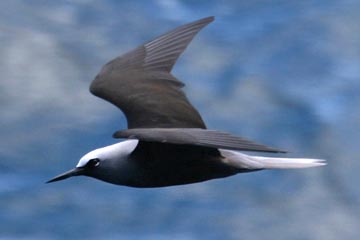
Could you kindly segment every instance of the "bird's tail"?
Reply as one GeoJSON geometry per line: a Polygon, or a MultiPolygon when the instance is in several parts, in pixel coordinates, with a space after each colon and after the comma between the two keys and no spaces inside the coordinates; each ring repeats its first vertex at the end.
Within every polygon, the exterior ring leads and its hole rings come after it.
{"type": "Polygon", "coordinates": [[[237,152],[233,151],[225,150],[221,150],[222,155],[225,157],[225,161],[229,164],[235,167],[242,169],[256,170],[257,169],[284,169],[299,168],[303,168],[316,167],[326,165],[326,161],[319,159],[295,158],[280,158],[268,157],[252,156],[237,152]]]}

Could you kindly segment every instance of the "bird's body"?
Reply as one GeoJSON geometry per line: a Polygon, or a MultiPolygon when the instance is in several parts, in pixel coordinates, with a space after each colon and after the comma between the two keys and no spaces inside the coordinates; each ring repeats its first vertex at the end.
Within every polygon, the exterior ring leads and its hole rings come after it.
{"type": "Polygon", "coordinates": [[[239,169],[224,162],[225,158],[221,156],[218,152],[204,147],[180,145],[161,143],[141,143],[137,140],[128,140],[118,144],[112,145],[107,149],[102,149],[107,153],[115,152],[114,156],[102,156],[103,164],[94,170],[92,174],[97,178],[110,183],[135,187],[160,187],[172,185],[178,185],[204,181],[209,179],[226,177],[237,173],[244,170],[239,169]],[[145,144],[149,146],[143,146],[134,151],[138,144],[145,144]],[[110,172],[112,168],[115,172],[110,172]],[[105,168],[103,172],[102,166],[105,168]]]}
{"type": "Polygon", "coordinates": [[[253,142],[224,132],[206,129],[206,125],[198,112],[191,104],[182,90],[184,84],[178,80],[170,73],[173,66],[180,55],[185,49],[197,32],[213,20],[212,16],[182,26],[159,37],[111,61],[105,65],[90,86],[90,90],[93,94],[114,104],[124,112],[128,122],[128,129],[116,132],[113,137],[132,139],[92,151],[82,157],[75,169],[58,176],[48,182],[58,181],[72,176],[83,175],[93,177],[110,183],[135,187],[161,187],[199,182],[217,178],[227,177],[238,173],[277,168],[301,168],[325,165],[322,160],[314,159],[301,159],[257,157],[239,153],[240,150],[278,153],[283,151],[253,142]]]}

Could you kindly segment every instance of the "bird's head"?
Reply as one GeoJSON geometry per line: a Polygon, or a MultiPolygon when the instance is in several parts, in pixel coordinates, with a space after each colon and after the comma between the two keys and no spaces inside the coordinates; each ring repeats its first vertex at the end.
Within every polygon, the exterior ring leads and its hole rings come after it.
{"type": "Polygon", "coordinates": [[[93,177],[106,181],[111,181],[111,179],[107,179],[107,176],[111,176],[113,171],[115,172],[118,171],[124,161],[131,153],[136,147],[138,143],[138,140],[130,140],[122,142],[116,144],[94,150],[84,155],[79,161],[75,168],[68,171],[57,176],[46,182],[49,183],[66,179],[75,176],[79,176],[81,175],[93,177]]]}
{"type": "Polygon", "coordinates": [[[102,155],[100,149],[96,149],[96,150],[90,152],[83,156],[79,161],[75,168],[68,171],[57,176],[46,182],[47,183],[58,181],[66,179],[70,177],[82,175],[91,176],[97,171],[99,171],[100,167],[100,166],[104,160],[102,160],[101,155],[102,155]]]}

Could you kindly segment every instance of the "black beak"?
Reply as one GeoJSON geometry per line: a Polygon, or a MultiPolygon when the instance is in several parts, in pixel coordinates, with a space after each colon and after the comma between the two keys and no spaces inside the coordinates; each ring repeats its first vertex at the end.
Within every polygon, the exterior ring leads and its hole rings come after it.
{"type": "Polygon", "coordinates": [[[46,182],[47,183],[49,183],[62,180],[66,179],[70,177],[81,175],[83,174],[84,170],[83,168],[75,168],[71,170],[57,176],[46,182]]]}

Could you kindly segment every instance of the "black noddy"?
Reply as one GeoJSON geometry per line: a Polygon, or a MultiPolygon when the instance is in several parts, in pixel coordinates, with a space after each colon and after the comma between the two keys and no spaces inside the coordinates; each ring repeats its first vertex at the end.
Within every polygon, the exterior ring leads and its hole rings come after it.
{"type": "Polygon", "coordinates": [[[266,169],[301,168],[320,166],[325,164],[325,160],[315,159],[262,157],[247,155],[238,151],[251,151],[277,153],[286,152],[281,150],[263,145],[222,131],[208,130],[198,111],[190,103],[182,89],[184,84],[171,74],[171,70],[179,57],[197,33],[204,27],[214,20],[214,17],[208,17],[181,26],[158,37],[107,63],[92,82],[90,88],[91,93],[110,102],[124,112],[128,125],[128,129],[115,132],[113,137],[129,139],[119,143],[94,150],[83,156],[74,169],[57,176],[47,182],[53,182],[80,175],[89,176],[109,183],[134,187],[159,187],[186,184],[227,177],[235,174],[266,169]]]}

